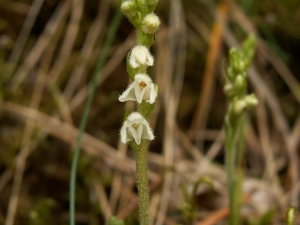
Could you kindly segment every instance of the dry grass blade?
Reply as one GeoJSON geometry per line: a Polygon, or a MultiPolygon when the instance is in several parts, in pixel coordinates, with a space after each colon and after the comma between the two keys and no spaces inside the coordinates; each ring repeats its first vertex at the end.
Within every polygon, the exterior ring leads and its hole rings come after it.
{"type": "Polygon", "coordinates": [[[196,181],[204,172],[209,169],[209,167],[212,163],[212,161],[216,156],[221,149],[224,143],[224,135],[225,137],[223,130],[221,130],[218,136],[214,142],[211,146],[207,153],[203,158],[203,159],[198,161],[198,165],[196,170],[195,171],[192,176],[192,179],[196,181]]]}
{"type": "Polygon", "coordinates": [[[59,56],[58,61],[63,60],[62,58],[70,57],[69,56],[72,49],[79,31],[80,23],[82,17],[84,4],[83,0],[73,0],[72,5],[72,7],[70,21],[67,28],[66,29],[66,33],[59,56]]]}
{"type": "MultiPolygon", "coordinates": [[[[98,85],[100,85],[111,73],[114,69],[124,58],[128,52],[130,48],[134,43],[134,40],[131,35],[118,49],[111,58],[106,64],[101,72],[101,76],[99,80],[98,81],[98,85]]],[[[85,100],[88,93],[89,87],[91,86],[91,82],[89,82],[89,83],[79,90],[75,96],[72,99],[69,106],[72,111],[76,108],[85,100]]]]}
{"type": "MultiPolygon", "coordinates": [[[[50,134],[70,144],[74,145],[78,134],[78,130],[70,125],[59,120],[55,118],[53,118],[33,109],[22,106],[12,103],[2,103],[0,106],[1,110],[15,116],[19,119],[24,120],[29,119],[35,121],[37,126],[40,126],[50,134]]],[[[122,157],[118,155],[116,150],[110,146],[100,141],[88,134],[84,134],[82,143],[82,147],[84,151],[93,156],[98,156],[104,158],[108,165],[114,165],[121,170],[129,172],[134,171],[135,165],[134,161],[126,157],[122,157]]]]}
{"type": "MultiPolygon", "coordinates": [[[[112,184],[112,188],[109,201],[110,206],[114,215],[115,215],[117,204],[120,199],[120,197],[122,190],[122,184],[123,172],[118,170],[116,170],[113,175],[112,184]]],[[[119,142],[118,149],[118,154],[122,156],[126,156],[127,152],[127,145],[126,145],[121,142],[119,142]]],[[[125,105],[125,109],[129,111],[133,111],[134,107],[134,106],[132,103],[132,102],[127,101],[125,105]]]]}
{"type": "Polygon", "coordinates": [[[98,15],[97,16],[93,22],[91,26],[87,35],[81,51],[79,57],[78,62],[75,67],[73,71],[67,84],[63,94],[65,98],[66,99],[70,99],[77,87],[79,82],[84,74],[85,74],[88,68],[88,63],[91,59],[93,50],[95,46],[97,40],[100,39],[100,35],[103,36],[104,32],[105,24],[107,20],[108,12],[108,4],[104,1],[101,3],[99,3],[98,15]]]}
{"type": "MultiPolygon", "coordinates": [[[[223,208],[222,208],[215,212],[214,212],[208,216],[200,222],[196,223],[196,225],[212,225],[216,224],[221,221],[229,215],[229,208],[227,207],[223,208]]],[[[244,203],[249,201],[249,196],[245,196],[244,199],[244,203]]]]}
{"type": "Polygon", "coordinates": [[[259,104],[257,107],[257,112],[258,124],[259,134],[261,145],[262,150],[264,155],[265,161],[266,167],[265,165],[266,182],[271,184],[272,188],[276,194],[277,195],[277,199],[282,209],[283,209],[286,204],[283,200],[283,191],[280,185],[279,178],[277,174],[275,158],[274,157],[274,151],[271,145],[270,140],[270,135],[268,130],[268,126],[267,122],[266,113],[265,103],[263,98],[259,98],[259,104]]]}
{"type": "Polygon", "coordinates": [[[15,91],[23,81],[36,64],[40,58],[46,47],[49,43],[49,41],[55,32],[59,27],[60,23],[62,23],[62,21],[66,19],[68,12],[70,8],[70,4],[69,1],[64,1],[66,2],[61,2],[56,11],[48,23],[43,33],[39,38],[39,39],[31,51],[28,55],[26,59],[17,71],[13,78],[11,80],[9,84],[9,87],[10,85],[12,91],[15,91]]]}
{"type": "MultiPolygon", "coordinates": [[[[179,93],[181,92],[182,80],[184,72],[183,61],[185,58],[184,52],[178,52],[178,55],[182,54],[180,58],[172,57],[172,55],[176,54],[176,49],[185,49],[186,35],[180,35],[180,33],[184,33],[187,31],[180,21],[184,21],[185,17],[183,13],[181,2],[176,0],[177,1],[172,1],[170,12],[170,32],[174,29],[175,34],[168,36],[172,37],[167,45],[163,68],[163,79],[158,81],[160,87],[164,87],[160,90],[163,94],[163,102],[166,113],[166,118],[164,132],[164,141],[163,145],[164,153],[164,166],[167,170],[165,170],[161,196],[158,207],[156,221],[152,220],[153,224],[160,225],[164,222],[171,195],[173,179],[173,171],[168,169],[173,167],[174,163],[175,144],[174,133],[174,127],[176,123],[176,115],[178,104],[179,93]],[[176,77],[174,83],[172,75],[175,73],[176,77]],[[180,71],[174,64],[180,65],[180,71]]],[[[154,210],[151,210],[153,214],[154,210]]]]}
{"type": "Polygon", "coordinates": [[[49,75],[46,83],[50,88],[51,89],[53,85],[57,80],[63,69],[71,53],[75,43],[76,38],[78,35],[78,33],[80,25],[80,21],[82,17],[83,9],[83,1],[81,0],[73,0],[72,5],[71,16],[70,20],[66,29],[65,35],[59,52],[54,64],[49,72],[49,75]]]}
{"type": "Polygon", "coordinates": [[[293,130],[290,137],[290,142],[293,144],[290,144],[294,147],[292,148],[297,148],[300,144],[300,114],[299,114],[297,119],[293,128],[293,130]]]}
{"type": "Polygon", "coordinates": [[[220,221],[227,217],[229,214],[229,208],[227,207],[222,209],[221,209],[214,213],[210,215],[202,221],[197,223],[197,225],[212,225],[216,224],[220,221]]]}
{"type": "MultiPolygon", "coordinates": [[[[118,201],[120,196],[120,192],[122,191],[122,171],[116,170],[113,176],[112,184],[112,188],[110,196],[109,203],[111,209],[113,213],[115,213],[118,201]]],[[[127,150],[127,146],[120,142],[119,141],[118,153],[122,156],[126,155],[127,150]]]]}
{"type": "Polygon", "coordinates": [[[195,132],[198,130],[203,130],[206,124],[208,113],[210,108],[211,100],[214,88],[214,74],[219,54],[222,41],[223,31],[224,25],[226,20],[227,8],[222,2],[218,7],[216,14],[216,21],[214,22],[209,42],[209,51],[207,55],[206,65],[200,90],[201,90],[199,100],[197,106],[197,108],[192,121],[189,133],[189,137],[195,139],[195,132]]]}
{"type": "MultiPolygon", "coordinates": [[[[17,64],[19,60],[19,58],[23,50],[25,44],[28,38],[29,34],[38,14],[44,1],[45,0],[35,0],[30,7],[26,19],[18,37],[11,54],[8,60],[9,63],[13,64],[17,64]]],[[[19,8],[15,6],[14,6],[11,8],[19,8]]],[[[11,4],[15,4],[12,1],[11,4]]]]}
{"type": "MultiPolygon", "coordinates": [[[[16,165],[13,183],[12,190],[9,202],[6,220],[5,225],[13,225],[18,203],[19,195],[22,183],[24,171],[26,166],[26,161],[28,156],[30,152],[31,139],[35,126],[35,122],[31,120],[27,120],[25,126],[22,136],[20,149],[21,149],[16,159],[16,165]]],[[[60,35],[56,35],[55,39],[44,56],[41,65],[41,67],[38,73],[36,82],[34,88],[30,104],[30,108],[38,109],[42,98],[42,93],[45,85],[46,77],[46,71],[48,71],[55,47],[57,42],[57,37],[60,35]]]]}
{"type": "Polygon", "coordinates": [[[58,113],[63,120],[71,125],[75,124],[73,122],[73,121],[70,108],[69,107],[67,100],[64,98],[60,90],[54,85],[53,85],[49,87],[48,87],[53,97],[55,102],[56,102],[58,113]]]}
{"type": "MultiPolygon", "coordinates": [[[[12,1],[5,1],[5,4],[0,4],[0,8],[1,8],[10,12],[22,15],[28,15],[28,14],[31,9],[32,8],[28,5],[23,3],[12,1]]],[[[43,2],[43,1],[44,0],[40,1],[43,2]]],[[[2,1],[1,3],[3,3],[2,1]]]]}
{"type": "Polygon", "coordinates": [[[103,186],[100,182],[96,181],[94,181],[94,188],[98,198],[99,203],[103,211],[103,212],[105,219],[105,224],[108,224],[109,219],[112,215],[112,211],[109,204],[107,196],[105,192],[105,190],[103,186]]]}
{"type": "Polygon", "coordinates": [[[5,186],[12,177],[13,173],[13,171],[9,169],[8,169],[3,173],[1,174],[0,181],[0,194],[1,192],[5,186]]]}

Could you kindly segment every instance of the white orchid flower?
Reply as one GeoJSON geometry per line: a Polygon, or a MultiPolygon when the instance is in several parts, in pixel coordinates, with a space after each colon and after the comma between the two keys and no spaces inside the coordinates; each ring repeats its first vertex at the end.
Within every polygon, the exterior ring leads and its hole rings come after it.
{"type": "Polygon", "coordinates": [[[130,55],[129,62],[131,66],[131,67],[136,68],[144,66],[152,66],[154,62],[154,58],[153,57],[150,53],[147,47],[140,45],[138,45],[133,48],[131,53],[130,55]]]}
{"type": "Polygon", "coordinates": [[[152,104],[155,102],[157,95],[157,91],[154,84],[149,76],[145,74],[135,74],[135,79],[132,84],[131,83],[128,87],[119,98],[119,101],[123,102],[129,100],[136,101],[139,103],[141,103],[143,99],[144,100],[148,103],[152,104]]]}
{"type": "Polygon", "coordinates": [[[154,136],[149,124],[140,113],[136,112],[133,112],[128,116],[123,125],[121,129],[120,136],[121,134],[121,142],[126,143],[133,140],[139,145],[141,143],[141,139],[146,139],[153,140],[154,136]]]}

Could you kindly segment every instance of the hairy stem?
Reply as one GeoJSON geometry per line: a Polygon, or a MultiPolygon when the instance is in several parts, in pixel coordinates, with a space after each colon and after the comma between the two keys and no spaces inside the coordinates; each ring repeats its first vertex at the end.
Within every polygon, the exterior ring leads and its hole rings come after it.
{"type": "Polygon", "coordinates": [[[132,146],[136,153],[136,163],[137,183],[139,199],[139,216],[140,224],[143,225],[149,225],[149,189],[147,169],[147,161],[148,141],[146,140],[142,140],[140,144],[141,145],[132,144],[132,146]]]}

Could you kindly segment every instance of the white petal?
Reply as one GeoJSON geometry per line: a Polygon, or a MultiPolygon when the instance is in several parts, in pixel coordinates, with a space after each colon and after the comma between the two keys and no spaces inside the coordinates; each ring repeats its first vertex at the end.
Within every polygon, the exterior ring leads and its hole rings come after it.
{"type": "Polygon", "coordinates": [[[139,103],[141,103],[143,98],[143,92],[144,94],[143,89],[141,89],[138,83],[135,87],[135,91],[136,101],[139,103]]]}
{"type": "Polygon", "coordinates": [[[128,121],[132,121],[142,119],[143,118],[141,114],[137,112],[132,112],[127,118],[128,121]]]}
{"type": "Polygon", "coordinates": [[[142,73],[139,73],[135,75],[135,80],[136,80],[140,83],[142,81],[144,81],[148,86],[151,82],[152,84],[152,82],[151,78],[147,75],[142,73]]]}
{"type": "Polygon", "coordinates": [[[140,123],[138,128],[137,131],[137,139],[135,140],[138,145],[140,144],[142,137],[143,129],[143,125],[144,124],[140,123]]]}
{"type": "Polygon", "coordinates": [[[154,62],[154,58],[153,57],[149,52],[147,56],[147,62],[148,60],[147,65],[149,66],[153,66],[154,62]]]}
{"type": "Polygon", "coordinates": [[[131,67],[135,68],[139,67],[140,64],[136,61],[136,58],[132,56],[132,53],[129,60],[131,67]]]}
{"type": "Polygon", "coordinates": [[[126,141],[127,137],[127,134],[126,127],[123,125],[120,132],[121,137],[121,141],[124,143],[128,142],[126,141]]]}
{"type": "Polygon", "coordinates": [[[136,143],[138,138],[138,137],[136,129],[131,126],[129,127],[128,128],[130,133],[135,141],[136,143]]]}
{"type": "Polygon", "coordinates": [[[246,108],[246,102],[243,100],[236,100],[233,104],[234,109],[233,107],[233,109],[236,114],[236,115],[240,115],[242,111],[246,108]]]}
{"type": "Polygon", "coordinates": [[[144,121],[147,123],[143,123],[143,128],[142,139],[145,139],[154,140],[154,136],[149,124],[146,120],[144,121]]]}
{"type": "Polygon", "coordinates": [[[152,104],[155,102],[157,96],[157,92],[155,88],[155,86],[152,82],[150,90],[150,95],[148,100],[145,101],[149,103],[152,104]]]}
{"type": "Polygon", "coordinates": [[[129,60],[130,65],[134,68],[137,68],[143,66],[152,66],[154,62],[153,56],[150,53],[147,47],[140,45],[136,45],[132,50],[129,60]]]}
{"type": "Polygon", "coordinates": [[[133,83],[131,84],[130,84],[126,90],[121,94],[123,95],[120,95],[118,100],[121,102],[125,102],[126,101],[131,100],[135,101],[136,99],[134,91],[134,83],[133,83]]]}
{"type": "Polygon", "coordinates": [[[148,87],[147,87],[143,89],[143,100],[146,100],[146,102],[149,102],[151,91],[152,90],[148,87]]]}
{"type": "Polygon", "coordinates": [[[126,143],[132,140],[133,140],[132,136],[128,134],[128,121],[125,121],[121,129],[120,136],[121,134],[121,142],[126,143]]]}

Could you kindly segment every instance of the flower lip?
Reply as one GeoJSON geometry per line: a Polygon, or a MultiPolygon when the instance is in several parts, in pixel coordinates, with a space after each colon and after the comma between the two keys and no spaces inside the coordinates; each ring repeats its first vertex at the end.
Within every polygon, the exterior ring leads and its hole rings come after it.
{"type": "Polygon", "coordinates": [[[137,112],[133,112],[128,116],[123,125],[121,129],[120,136],[121,134],[121,142],[126,143],[133,140],[139,145],[140,144],[142,139],[146,139],[153,140],[154,136],[149,124],[141,114],[137,112]]]}
{"type": "Polygon", "coordinates": [[[153,57],[150,53],[147,47],[141,45],[137,45],[132,49],[129,60],[130,66],[133,68],[137,68],[147,66],[153,66],[154,62],[154,58],[153,57]]]}
{"type": "Polygon", "coordinates": [[[140,84],[140,88],[142,89],[146,87],[148,85],[143,81],[141,81],[140,84]]]}
{"type": "Polygon", "coordinates": [[[139,73],[141,74],[136,74],[133,83],[129,85],[127,89],[120,95],[119,100],[120,101],[122,102],[130,100],[139,102],[140,103],[144,100],[148,103],[152,104],[156,101],[157,95],[157,91],[154,84],[149,76],[145,74],[139,73]]]}

